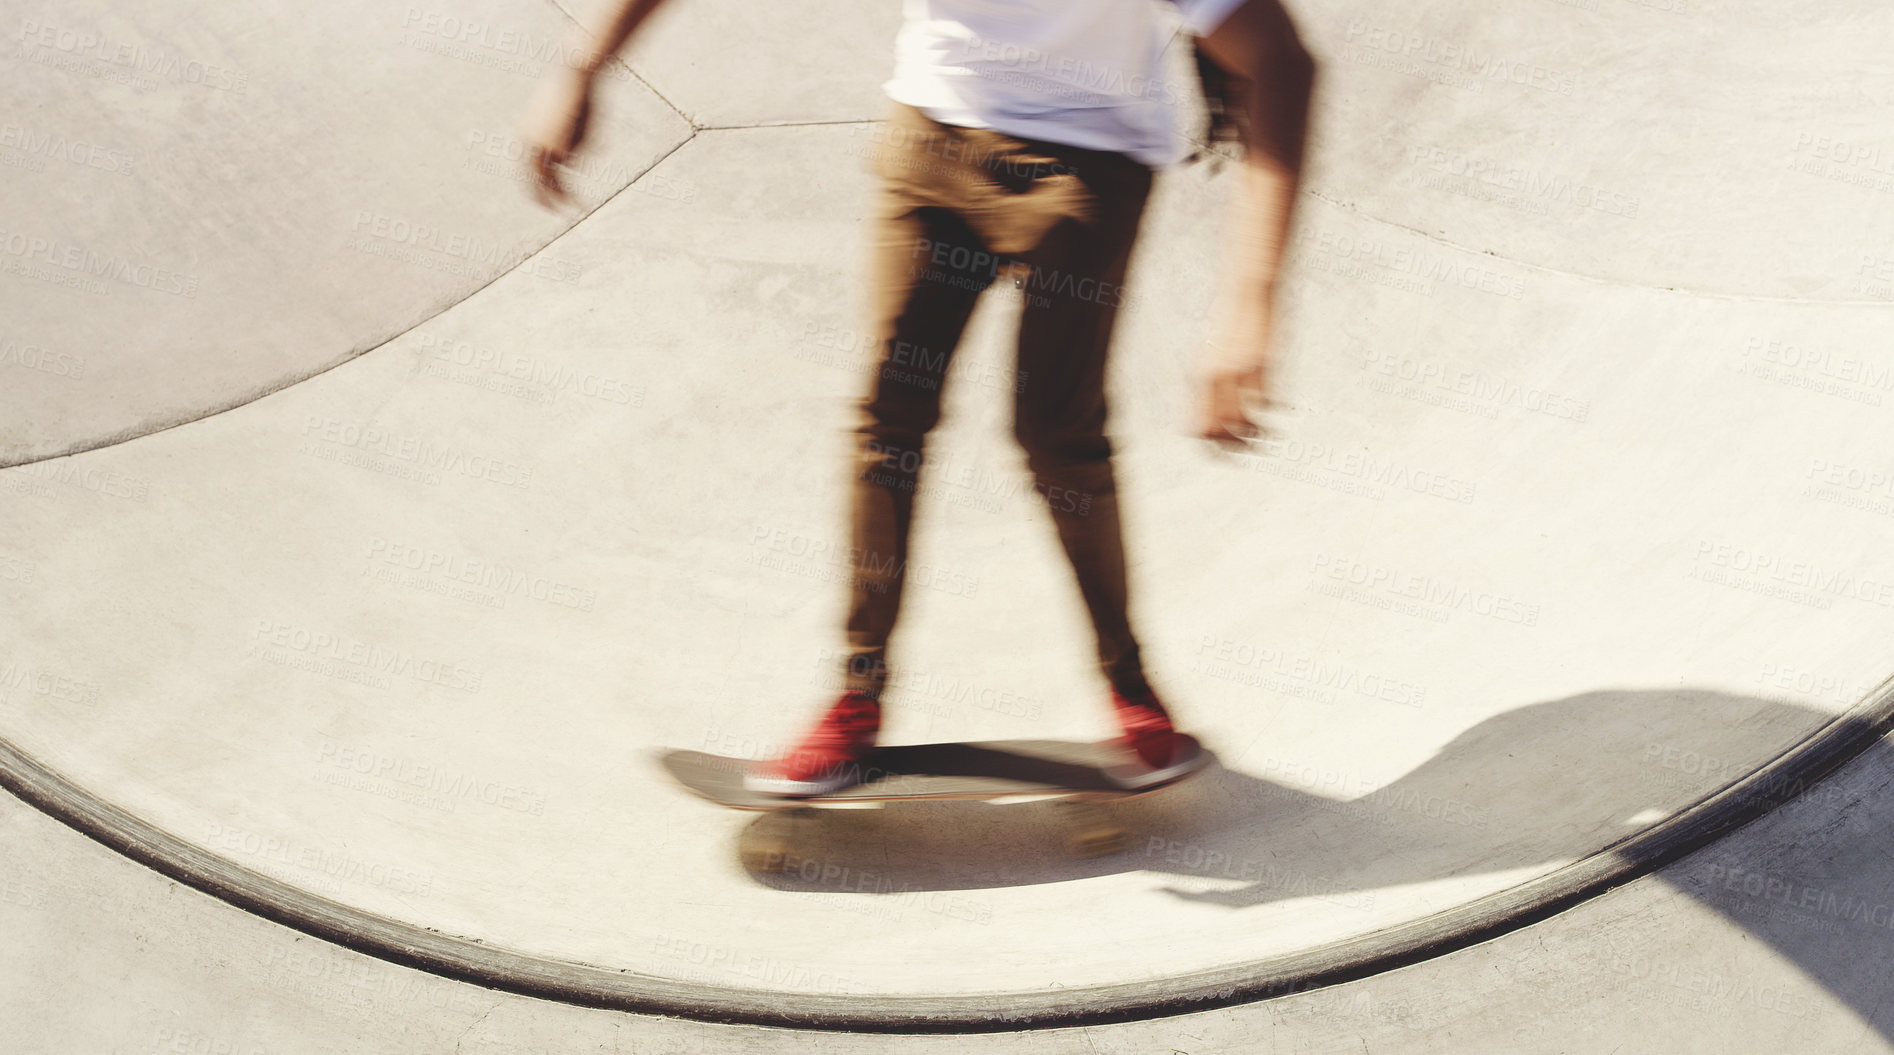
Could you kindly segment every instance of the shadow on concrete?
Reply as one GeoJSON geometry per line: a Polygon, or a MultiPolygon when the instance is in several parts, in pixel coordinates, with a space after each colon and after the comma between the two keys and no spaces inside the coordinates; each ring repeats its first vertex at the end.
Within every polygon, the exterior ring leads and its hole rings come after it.
{"type": "MultiPolygon", "coordinates": [[[[1806,789],[1794,800],[1756,822],[1740,842],[1718,841],[1687,857],[1663,873],[1665,879],[1770,946],[1851,1009],[1886,1041],[1894,1040],[1894,887],[1894,812],[1885,808],[1894,792],[1894,746],[1882,738],[1835,775],[1806,789]]],[[[1634,948],[1618,950],[1614,966],[1683,1001],[1699,1000],[1708,1005],[1736,1003],[1805,1018],[1812,1009],[1760,979],[1664,962],[1634,948]]]]}
{"type": "MultiPolygon", "coordinates": [[[[779,888],[877,893],[1022,885],[1138,870],[1175,878],[1164,886],[1177,897],[1241,910],[1293,897],[1316,899],[1335,911],[1372,911],[1377,890],[1453,877],[1530,868],[1543,873],[1604,850],[1737,783],[1749,807],[1768,808],[1741,842],[1718,839],[1672,862],[1662,877],[1775,949],[1848,1006],[1884,1038],[1894,1042],[1894,869],[1894,811],[1877,808],[1894,794],[1894,744],[1878,739],[1836,773],[1811,781],[1755,780],[1757,772],[1832,719],[1832,715],[1781,701],[1696,690],[1585,693],[1509,711],[1464,732],[1422,765],[1387,786],[1350,796],[1352,775],[1268,759],[1259,769],[1289,778],[1277,781],[1220,765],[1163,795],[1130,802],[1120,815],[1141,833],[1126,853],[1076,862],[1061,851],[1055,811],[1026,806],[968,810],[968,804],[944,803],[827,815],[818,864],[886,876],[888,887],[864,890],[824,880],[822,870],[757,878],[779,888]]],[[[1662,960],[1639,948],[1606,950],[1611,967],[1714,1006],[1739,1003],[1796,1016],[1809,1011],[1767,981],[1662,960]]],[[[1840,736],[1874,736],[1867,723],[1845,723],[1840,736]]]]}
{"type": "MultiPolygon", "coordinates": [[[[1748,776],[1833,716],[1779,701],[1700,690],[1604,690],[1522,707],[1482,722],[1454,739],[1426,762],[1388,785],[1372,789],[1369,773],[1305,765],[1283,756],[1256,758],[1253,773],[1237,758],[1172,789],[1111,807],[1134,836],[1128,851],[1104,858],[1075,860],[1064,850],[1062,817],[1053,804],[895,803],[876,810],[822,810],[795,835],[806,851],[784,874],[757,874],[758,880],[780,889],[862,893],[1007,887],[1134,871],[1193,878],[1192,884],[1168,888],[1180,898],[1241,908],[1290,898],[1319,897],[1338,911],[1372,912],[1378,890],[1439,879],[1530,868],[1548,871],[1626,838],[1748,776]]],[[[751,825],[751,838],[788,833],[792,821],[771,813],[751,825]]]]}

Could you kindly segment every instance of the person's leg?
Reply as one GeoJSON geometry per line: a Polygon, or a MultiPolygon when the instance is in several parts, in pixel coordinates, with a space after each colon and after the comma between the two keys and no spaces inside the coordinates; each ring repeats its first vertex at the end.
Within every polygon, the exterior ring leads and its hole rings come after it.
{"type": "Polygon", "coordinates": [[[1023,447],[1038,492],[1043,495],[1095,631],[1098,658],[1127,747],[1140,764],[1122,777],[1141,784],[1167,780],[1193,767],[1197,757],[1190,743],[1176,734],[1169,715],[1148,684],[1128,615],[1128,580],[1110,441],[1105,433],[1107,357],[1130,256],[1152,183],[1151,168],[1122,155],[988,135],[1007,158],[993,169],[999,174],[993,208],[970,213],[987,242],[1028,264],[1018,346],[1019,384],[1015,402],[1015,435],[1023,447]]]}
{"type": "Polygon", "coordinates": [[[853,567],[846,626],[848,645],[844,687],[878,698],[887,678],[886,648],[900,607],[912,518],[928,432],[937,424],[948,364],[985,281],[951,266],[951,261],[986,252],[965,222],[949,207],[923,203],[913,188],[889,181],[879,196],[871,249],[871,323],[875,337],[877,364],[866,395],[858,405],[850,505],[853,567]],[[935,265],[936,253],[949,264],[935,265]]]}
{"type": "Polygon", "coordinates": [[[1026,256],[1030,263],[1018,343],[1018,368],[1024,380],[1016,395],[1014,428],[1039,491],[1045,500],[1095,630],[1100,668],[1109,685],[1126,698],[1150,695],[1128,614],[1128,582],[1111,443],[1105,433],[1107,356],[1131,252],[1151,183],[1151,169],[1130,159],[1092,153],[1077,162],[1080,172],[1054,204],[1061,214],[1026,256]]]}
{"type": "Polygon", "coordinates": [[[874,158],[878,179],[869,234],[869,325],[875,341],[875,368],[856,410],[848,515],[851,544],[843,694],[793,749],[745,777],[752,790],[801,795],[824,793],[862,778],[854,762],[872,745],[880,724],[879,701],[888,677],[887,649],[901,602],[909,540],[927,433],[937,424],[948,364],[981,291],[991,280],[991,272],[968,266],[975,256],[991,258],[963,216],[970,179],[964,165],[942,160],[961,156],[957,150],[943,148],[960,134],[907,106],[895,105],[874,158]]]}

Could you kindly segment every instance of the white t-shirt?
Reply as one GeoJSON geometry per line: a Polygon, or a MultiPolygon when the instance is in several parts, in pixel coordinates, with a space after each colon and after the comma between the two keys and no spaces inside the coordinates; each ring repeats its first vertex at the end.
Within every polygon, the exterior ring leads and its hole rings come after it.
{"type": "Polygon", "coordinates": [[[1127,154],[1153,167],[1174,164],[1191,152],[1182,135],[1190,93],[1163,68],[1162,53],[1180,29],[1198,37],[1207,34],[1244,0],[904,0],[904,24],[897,37],[894,76],[883,86],[891,99],[917,107],[940,123],[998,130],[1007,134],[1127,154]]]}

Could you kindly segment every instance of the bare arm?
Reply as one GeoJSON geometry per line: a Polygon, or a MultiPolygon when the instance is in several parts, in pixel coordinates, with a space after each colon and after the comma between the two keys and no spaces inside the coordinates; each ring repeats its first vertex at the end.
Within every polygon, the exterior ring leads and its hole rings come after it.
{"type": "Polygon", "coordinates": [[[1228,444],[1257,435],[1243,402],[1263,396],[1270,357],[1277,283],[1300,180],[1316,66],[1278,0],[1247,0],[1197,44],[1203,55],[1227,73],[1231,81],[1228,100],[1243,153],[1226,251],[1228,283],[1222,292],[1220,321],[1213,327],[1208,350],[1209,386],[1201,435],[1228,444]]]}
{"type": "Polygon", "coordinates": [[[617,7],[608,12],[609,20],[598,37],[597,50],[588,53],[586,62],[573,72],[588,83],[595,78],[599,69],[621,50],[636,29],[646,18],[663,4],[666,0],[618,0],[617,7]]]}
{"type": "Polygon", "coordinates": [[[573,50],[584,55],[580,64],[559,74],[541,111],[533,120],[527,132],[527,163],[533,177],[533,191],[540,203],[549,207],[570,198],[558,168],[579,146],[585,137],[590,114],[591,88],[601,69],[621,50],[640,24],[667,0],[620,0],[606,12],[604,26],[595,37],[582,31],[573,43],[573,50]]]}

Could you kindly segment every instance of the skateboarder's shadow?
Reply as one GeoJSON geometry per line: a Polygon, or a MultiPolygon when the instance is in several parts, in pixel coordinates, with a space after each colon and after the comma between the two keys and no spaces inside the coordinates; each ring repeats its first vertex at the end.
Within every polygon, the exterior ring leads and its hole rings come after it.
{"type": "MultiPolygon", "coordinates": [[[[1335,749],[1322,758],[1268,738],[1179,786],[1110,807],[1134,834],[1127,851],[1076,862],[1061,849],[1059,812],[1046,803],[969,809],[966,803],[894,803],[877,810],[823,817],[820,847],[780,877],[759,877],[786,890],[945,890],[1028,885],[1132,870],[1197,877],[1175,896],[1237,908],[1297,897],[1317,897],[1371,911],[1376,890],[1445,878],[1551,869],[1634,833],[1745,775],[1827,720],[1823,713],[1793,704],[1703,690],[1605,690],[1527,706],[1495,716],[1465,731],[1415,768],[1385,784],[1379,772],[1335,749]]],[[[764,817],[755,827],[766,833],[779,818],[764,817]]]]}
{"type": "MultiPolygon", "coordinates": [[[[1638,691],[1608,690],[1534,704],[1492,717],[1455,737],[1417,767],[1378,788],[1368,768],[1315,760],[1288,744],[1252,749],[1173,789],[1117,807],[1139,834],[1125,853],[1076,863],[1040,841],[1013,838],[980,846],[955,837],[949,852],[930,853],[929,813],[946,821],[953,803],[901,815],[851,851],[824,861],[881,874],[899,889],[969,890],[1137,871],[1180,878],[1161,882],[1174,897],[1239,911],[1291,898],[1318,899],[1331,911],[1372,913],[1375,900],[1408,885],[1443,879],[1486,880],[1474,894],[1515,884],[1597,851],[1745,777],[1829,720],[1826,713],[1788,703],[1702,690],[1638,691]]],[[[1889,1037],[1894,1037],[1894,1008],[1886,969],[1885,944],[1894,927],[1893,812],[1876,808],[1894,782],[1894,747],[1881,740],[1859,759],[1729,840],[1712,844],[1660,873],[1662,881],[1762,940],[1889,1037]]],[[[1641,947],[1597,954],[1641,969],[1691,961],[1687,952],[1641,947]]],[[[787,876],[774,882],[804,890],[816,885],[787,876]]],[[[980,898],[950,906],[978,911],[980,898]]]]}
{"type": "MultiPolygon", "coordinates": [[[[1134,849],[1131,856],[1147,869],[1194,878],[1167,888],[1175,897],[1239,910],[1293,897],[1320,897],[1329,911],[1374,912],[1376,897],[1401,885],[1448,878],[1488,878],[1479,892],[1502,889],[1591,853],[1744,778],[1829,719],[1827,714],[1787,703],[1706,691],[1596,692],[1521,708],[1469,728],[1422,764],[1388,785],[1358,797],[1304,790],[1225,769],[1200,783],[1208,808],[1199,818],[1181,812],[1179,829],[1134,849]]],[[[1894,929],[1893,812],[1879,808],[1894,780],[1894,748],[1883,738],[1830,779],[1770,789],[1788,801],[1732,839],[1715,841],[1659,873],[1659,881],[1768,945],[1888,1038],[1894,1038],[1894,1004],[1886,962],[1886,941],[1894,929]]],[[[1683,927],[1668,935],[1643,926],[1615,937],[1603,926],[1588,937],[1590,962],[1665,985],[1720,987],[1743,998],[1742,977],[1726,977],[1697,953],[1705,931],[1683,927]]],[[[1746,992],[1757,1007],[1806,1015],[1809,1003],[1761,979],[1746,992]]],[[[1327,778],[1305,770],[1294,775],[1305,780],[1327,778]]]]}
{"type": "Polygon", "coordinates": [[[1188,900],[1243,907],[1294,897],[1324,896],[1367,909],[1375,891],[1432,880],[1495,874],[1494,890],[1577,859],[1644,829],[1742,778],[1827,721],[1828,714],[1789,703],[1703,690],[1606,690],[1530,705],[1494,716],[1460,734],[1419,765],[1384,785],[1364,766],[1297,758],[1282,746],[1259,759],[1260,750],[1200,782],[1201,812],[1177,811],[1177,827],[1132,849],[1138,867],[1212,881],[1175,894],[1188,900]],[[1258,775],[1241,772],[1252,759],[1258,775]]]}

